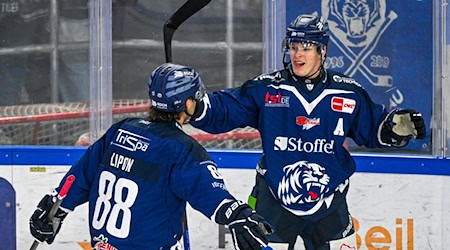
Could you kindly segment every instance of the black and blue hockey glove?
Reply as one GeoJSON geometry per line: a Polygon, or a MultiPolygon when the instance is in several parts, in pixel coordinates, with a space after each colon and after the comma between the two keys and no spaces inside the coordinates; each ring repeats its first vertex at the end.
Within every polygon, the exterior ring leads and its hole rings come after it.
{"type": "Polygon", "coordinates": [[[56,197],[48,194],[46,194],[39,203],[36,209],[32,215],[29,222],[30,227],[30,231],[34,238],[35,238],[40,242],[46,242],[50,245],[54,240],[56,235],[59,231],[61,227],[63,221],[67,214],[67,213],[58,208],[58,209],[53,219],[50,221],[47,220],[47,217],[52,207],[56,200],[56,197]]]}
{"type": "Polygon", "coordinates": [[[421,113],[411,109],[401,110],[398,109],[391,112],[387,117],[384,122],[380,133],[382,142],[395,147],[401,147],[406,146],[411,138],[420,139],[425,138],[426,133],[426,129],[425,125],[424,120],[421,113]]]}
{"type": "Polygon", "coordinates": [[[246,204],[241,201],[235,201],[223,205],[219,210],[216,221],[221,224],[226,224],[231,232],[234,248],[237,250],[260,250],[262,246],[266,247],[268,242],[266,235],[273,233],[274,231],[272,226],[246,204]]]}

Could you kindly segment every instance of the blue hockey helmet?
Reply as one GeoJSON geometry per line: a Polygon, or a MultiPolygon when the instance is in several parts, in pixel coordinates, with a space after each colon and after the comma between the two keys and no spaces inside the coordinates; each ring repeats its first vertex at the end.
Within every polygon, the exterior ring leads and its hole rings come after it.
{"type": "Polygon", "coordinates": [[[200,101],[206,93],[203,83],[198,73],[191,68],[186,66],[169,63],[165,63],[157,67],[151,74],[148,81],[148,88],[149,96],[151,101],[152,107],[160,111],[167,112],[181,112],[185,110],[185,103],[187,99],[192,98],[197,101],[200,101]]]}
{"type": "Polygon", "coordinates": [[[298,16],[295,20],[291,22],[287,29],[286,36],[286,42],[288,43],[292,42],[311,43],[315,44],[319,46],[328,45],[329,39],[329,29],[327,21],[321,16],[303,14],[298,16]]]}

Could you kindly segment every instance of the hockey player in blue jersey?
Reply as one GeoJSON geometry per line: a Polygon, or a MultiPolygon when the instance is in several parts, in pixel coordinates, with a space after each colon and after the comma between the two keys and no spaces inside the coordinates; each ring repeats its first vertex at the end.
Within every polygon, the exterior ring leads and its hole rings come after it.
{"type": "Polygon", "coordinates": [[[299,15],[287,28],[285,43],[284,69],[270,74],[264,74],[245,82],[241,87],[207,94],[199,105],[201,112],[191,125],[211,133],[222,133],[236,128],[250,126],[259,130],[261,136],[263,153],[257,166],[256,182],[248,203],[270,223],[274,226],[276,232],[269,237],[269,241],[283,249],[293,249],[297,236],[301,236],[307,250],[348,249],[356,249],[356,236],[350,213],[347,206],[346,197],[349,187],[349,178],[355,171],[355,162],[343,144],[346,137],[352,138],[356,144],[371,148],[380,147],[404,147],[411,138],[421,139],[425,138],[425,128],[423,119],[420,113],[413,110],[395,110],[388,112],[380,105],[373,103],[367,93],[355,79],[323,67],[327,51],[329,36],[328,24],[322,17],[314,15],[299,15]]]}
{"type": "MultiPolygon", "coordinates": [[[[130,118],[113,125],[100,139],[87,149],[86,153],[69,170],[63,180],[68,176],[74,175],[76,179],[55,216],[58,221],[62,221],[70,210],[89,201],[89,223],[91,238],[91,244],[94,249],[118,249],[122,250],[139,249],[171,250],[180,249],[180,240],[183,234],[182,221],[187,201],[195,209],[219,224],[228,225],[231,232],[235,249],[260,249],[268,243],[264,234],[272,232],[271,226],[245,203],[237,200],[229,193],[215,163],[202,146],[182,130],[182,125],[190,119],[196,108],[198,101],[202,99],[205,93],[203,84],[197,72],[188,67],[174,64],[163,64],[154,70],[149,79],[149,93],[152,104],[149,113],[149,119],[130,118]]],[[[54,195],[45,195],[30,219],[30,229],[33,236],[41,242],[52,243],[62,223],[46,221],[46,217],[55,201],[54,195]],[[53,223],[59,225],[53,230],[53,223]]],[[[62,181],[56,192],[61,189],[62,181]]]]}

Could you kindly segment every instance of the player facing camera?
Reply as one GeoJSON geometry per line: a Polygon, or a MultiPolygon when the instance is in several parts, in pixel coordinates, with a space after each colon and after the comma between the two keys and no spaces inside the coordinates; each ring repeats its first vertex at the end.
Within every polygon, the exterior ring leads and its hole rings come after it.
{"type": "Polygon", "coordinates": [[[315,78],[322,74],[324,69],[323,65],[325,61],[326,57],[327,48],[329,40],[329,30],[327,22],[321,17],[313,15],[299,15],[295,20],[291,22],[287,29],[286,36],[283,42],[284,53],[283,58],[283,64],[285,69],[290,71],[293,76],[305,79],[315,78]],[[309,64],[306,62],[314,62],[309,64]]]}
{"type": "Polygon", "coordinates": [[[347,138],[352,139],[357,145],[369,148],[392,148],[405,147],[411,139],[424,139],[426,130],[422,115],[413,109],[400,109],[389,111],[382,105],[373,102],[367,92],[357,80],[342,73],[324,67],[330,37],[327,21],[318,15],[300,14],[288,26],[284,43],[283,69],[257,76],[243,83],[240,87],[226,89],[207,94],[205,98],[208,102],[199,118],[191,121],[191,125],[209,133],[217,134],[248,126],[256,129],[260,132],[263,152],[257,166],[255,184],[249,198],[249,204],[270,223],[275,226],[275,232],[267,237],[271,246],[276,243],[278,248],[293,250],[298,237],[302,238],[306,250],[332,250],[356,248],[356,235],[351,214],[347,205],[347,194],[350,187],[350,178],[356,170],[356,163],[344,145],[347,138]]]}

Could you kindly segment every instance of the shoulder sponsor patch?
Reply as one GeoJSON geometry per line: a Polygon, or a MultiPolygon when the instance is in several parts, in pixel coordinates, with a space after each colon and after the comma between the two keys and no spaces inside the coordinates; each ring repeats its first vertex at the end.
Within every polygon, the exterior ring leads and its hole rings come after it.
{"type": "Polygon", "coordinates": [[[331,101],[331,107],[333,111],[341,112],[346,113],[352,114],[354,110],[356,105],[356,101],[352,99],[340,97],[333,97],[331,101]]]}
{"type": "Polygon", "coordinates": [[[280,71],[277,71],[279,72],[268,74],[263,74],[258,76],[253,79],[255,81],[260,81],[267,80],[267,79],[271,81],[279,82],[286,79],[282,78],[280,71]]]}
{"type": "Polygon", "coordinates": [[[356,80],[352,78],[344,77],[337,75],[333,75],[333,77],[332,77],[334,81],[338,83],[342,83],[353,84],[359,87],[363,88],[356,80]]]}
{"type": "Polygon", "coordinates": [[[253,79],[259,81],[267,79],[271,80],[275,80],[275,76],[267,74],[263,74],[253,79]]]}

